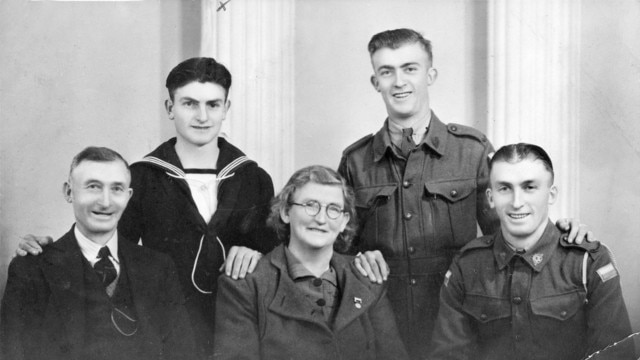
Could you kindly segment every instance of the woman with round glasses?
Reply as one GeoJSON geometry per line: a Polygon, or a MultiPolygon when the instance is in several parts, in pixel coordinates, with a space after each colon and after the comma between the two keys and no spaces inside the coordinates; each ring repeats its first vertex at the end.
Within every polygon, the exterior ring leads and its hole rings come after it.
{"type": "Polygon", "coordinates": [[[261,259],[255,271],[241,280],[220,276],[217,301],[214,359],[406,359],[407,355],[398,334],[393,313],[386,297],[384,286],[371,282],[357,272],[351,257],[338,254],[333,249],[341,250],[347,247],[356,230],[354,200],[353,192],[336,172],[323,166],[310,166],[295,172],[273,202],[268,222],[277,232],[283,244],[261,259]]]}

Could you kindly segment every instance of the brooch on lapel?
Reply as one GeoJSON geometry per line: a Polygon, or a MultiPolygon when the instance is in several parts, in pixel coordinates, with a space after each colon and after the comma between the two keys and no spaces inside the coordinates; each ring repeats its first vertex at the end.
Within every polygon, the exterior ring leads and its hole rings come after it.
{"type": "Polygon", "coordinates": [[[356,308],[360,309],[362,306],[362,299],[358,297],[354,297],[354,304],[356,308]]]}

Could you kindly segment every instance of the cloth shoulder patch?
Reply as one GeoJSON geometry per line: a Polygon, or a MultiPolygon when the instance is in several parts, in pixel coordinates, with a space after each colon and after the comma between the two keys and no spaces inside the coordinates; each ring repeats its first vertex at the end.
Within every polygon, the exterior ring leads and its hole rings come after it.
{"type": "Polygon", "coordinates": [[[596,271],[600,277],[603,283],[614,278],[618,276],[618,273],[616,269],[612,263],[608,263],[608,264],[601,267],[596,271]]]}
{"type": "Polygon", "coordinates": [[[449,270],[448,270],[445,275],[444,282],[444,286],[447,287],[449,282],[450,276],[451,278],[452,272],[449,270]]]}

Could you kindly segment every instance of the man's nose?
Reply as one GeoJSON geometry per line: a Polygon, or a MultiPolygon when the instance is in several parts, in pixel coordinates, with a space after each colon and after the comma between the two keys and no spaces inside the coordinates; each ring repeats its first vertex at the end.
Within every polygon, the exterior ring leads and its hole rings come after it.
{"type": "Polygon", "coordinates": [[[402,72],[397,72],[394,79],[394,85],[397,87],[401,87],[405,85],[406,84],[406,80],[402,72]]]}
{"type": "Polygon", "coordinates": [[[523,206],[524,205],[523,194],[521,190],[516,189],[513,193],[512,206],[515,208],[519,208],[523,206]]]}
{"type": "Polygon", "coordinates": [[[106,207],[110,205],[110,197],[111,195],[109,189],[105,189],[102,191],[102,195],[100,198],[100,205],[104,206],[106,207]]]}
{"type": "Polygon", "coordinates": [[[197,116],[197,120],[205,122],[208,118],[208,113],[206,108],[206,104],[202,105],[198,108],[197,116]]]}

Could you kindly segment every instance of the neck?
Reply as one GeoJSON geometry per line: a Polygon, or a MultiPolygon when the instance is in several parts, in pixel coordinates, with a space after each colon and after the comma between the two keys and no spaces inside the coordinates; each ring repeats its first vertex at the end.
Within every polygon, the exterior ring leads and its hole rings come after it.
{"type": "Polygon", "coordinates": [[[399,126],[403,128],[414,128],[418,125],[424,123],[424,127],[429,126],[431,118],[431,111],[428,107],[426,113],[419,113],[409,117],[405,118],[400,118],[389,115],[389,119],[393,122],[399,126]]]}
{"type": "Polygon", "coordinates": [[[184,168],[208,168],[215,167],[219,156],[219,151],[217,138],[207,144],[202,146],[198,146],[182,141],[178,138],[175,145],[176,152],[184,168]]]}
{"type": "Polygon", "coordinates": [[[314,276],[319,277],[330,268],[330,261],[333,255],[333,251],[332,247],[319,249],[307,249],[309,248],[302,249],[290,243],[288,247],[292,254],[295,255],[302,265],[311,272],[314,276]]]}
{"type": "Polygon", "coordinates": [[[545,222],[531,234],[527,236],[515,236],[509,233],[503,226],[501,230],[504,238],[506,242],[512,246],[517,249],[521,249],[528,250],[534,246],[541,238],[546,228],[547,223],[545,222]]]}
{"type": "Polygon", "coordinates": [[[115,229],[107,233],[95,234],[87,235],[85,231],[84,232],[82,228],[78,227],[78,230],[88,239],[94,243],[98,245],[103,246],[111,239],[114,234],[116,230],[115,229]]]}

